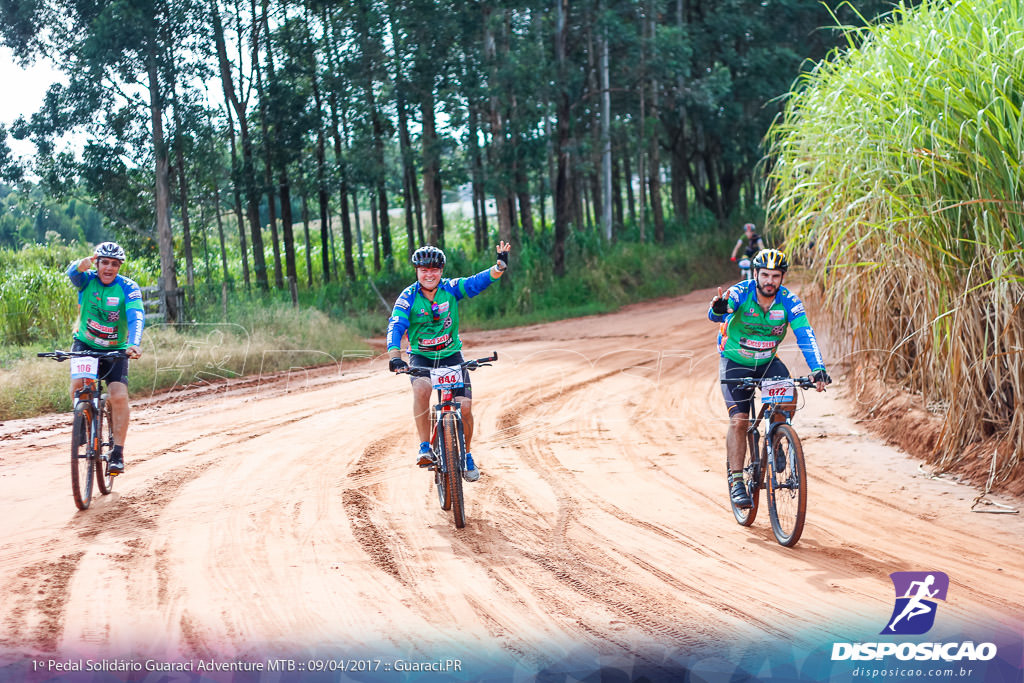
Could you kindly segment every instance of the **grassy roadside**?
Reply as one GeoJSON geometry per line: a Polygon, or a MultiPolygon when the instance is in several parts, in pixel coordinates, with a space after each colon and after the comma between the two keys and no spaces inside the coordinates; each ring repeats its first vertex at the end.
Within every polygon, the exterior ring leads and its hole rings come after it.
{"type": "MultiPolygon", "coordinates": [[[[367,357],[372,354],[370,347],[344,324],[315,309],[296,309],[284,306],[254,308],[247,319],[230,323],[202,323],[183,326],[155,325],[144,331],[143,358],[130,363],[129,390],[133,397],[142,397],[177,387],[316,365],[336,364],[346,359],[367,357]]],[[[0,420],[23,418],[54,411],[71,410],[68,364],[34,357],[35,352],[44,348],[33,348],[9,368],[0,372],[0,420]]]]}

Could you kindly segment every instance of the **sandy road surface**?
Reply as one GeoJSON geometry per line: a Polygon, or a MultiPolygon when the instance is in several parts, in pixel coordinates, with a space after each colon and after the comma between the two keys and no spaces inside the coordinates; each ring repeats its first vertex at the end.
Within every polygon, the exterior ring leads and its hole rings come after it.
{"type": "MultiPolygon", "coordinates": [[[[817,642],[875,640],[894,606],[890,571],[939,570],[950,575],[950,596],[933,633],[1021,632],[1024,621],[1024,516],[969,513],[975,489],[922,476],[916,464],[871,437],[850,418],[841,385],[825,394],[810,393],[796,420],[807,453],[810,500],[807,529],[794,550],[776,545],[764,508],[751,529],[736,525],[725,498],[723,408],[715,377],[714,326],[703,318],[710,290],[671,300],[637,305],[614,315],[467,336],[468,357],[498,349],[502,360],[473,374],[478,432],[474,450],[484,475],[466,488],[468,525],[458,532],[438,506],[428,475],[415,467],[408,380],[387,375],[380,361],[227,386],[137,405],[129,437],[128,471],[90,510],[78,513],[69,494],[67,414],[0,425],[0,665],[66,657],[181,660],[335,656],[400,656],[412,661],[454,657],[494,672],[533,672],[576,657],[623,656],[655,670],[674,653],[710,653],[758,638],[812,649],[817,642]]],[[[792,346],[782,356],[799,373],[807,370],[792,346]]]]}

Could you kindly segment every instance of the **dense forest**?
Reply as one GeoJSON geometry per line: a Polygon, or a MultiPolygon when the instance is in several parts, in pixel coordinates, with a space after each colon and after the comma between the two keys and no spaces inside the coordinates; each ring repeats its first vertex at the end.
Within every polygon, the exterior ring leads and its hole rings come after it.
{"type": "MultiPolygon", "coordinates": [[[[446,244],[445,202],[460,196],[472,207],[472,249],[479,251],[495,238],[542,243],[556,275],[567,271],[566,244],[573,234],[590,231],[604,239],[663,244],[669,227],[689,224],[696,212],[723,226],[737,210],[759,204],[762,140],[796,77],[844,40],[839,24],[861,24],[890,10],[891,2],[820,3],[810,0],[670,0],[502,3],[453,0],[93,0],[28,0],[0,5],[2,39],[24,63],[45,55],[67,73],[67,84],[53,84],[40,111],[0,129],[0,179],[44,194],[79,224],[52,227],[61,236],[94,240],[101,234],[96,215],[138,255],[151,254],[167,291],[205,279],[261,291],[323,284],[386,269],[420,243],[446,244]],[[6,136],[33,141],[40,153],[29,165],[12,158],[6,136]],[[82,151],[62,148],[57,140],[71,131],[86,136],[82,151]],[[218,261],[197,264],[196,244],[221,253],[218,261]],[[298,252],[305,252],[305,282],[299,281],[298,252]],[[302,251],[296,248],[298,225],[305,231],[302,251]]],[[[0,238],[7,245],[46,239],[46,221],[21,215],[21,225],[3,228],[0,238]]],[[[0,227],[15,221],[11,212],[0,215],[0,227]]]]}

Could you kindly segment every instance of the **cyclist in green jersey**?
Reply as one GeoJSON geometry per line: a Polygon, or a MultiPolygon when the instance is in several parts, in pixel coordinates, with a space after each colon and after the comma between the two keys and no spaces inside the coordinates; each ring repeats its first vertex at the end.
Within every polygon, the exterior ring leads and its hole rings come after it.
{"type": "MultiPolygon", "coordinates": [[[[126,258],[124,250],[115,242],[104,242],[97,246],[93,255],[70,264],[66,273],[78,292],[80,313],[72,347],[73,351],[105,351],[124,350],[130,359],[138,359],[141,355],[141,343],[145,317],[140,288],[134,281],[119,274],[119,270],[126,258]]],[[[130,415],[129,399],[127,387],[128,359],[104,359],[99,360],[99,377],[107,382],[108,403],[111,407],[114,444],[110,454],[109,471],[118,474],[124,471],[123,451],[130,415]]],[[[73,379],[71,387],[71,395],[83,385],[84,379],[73,379]]]]}
{"type": "MultiPolygon", "coordinates": [[[[447,260],[442,249],[428,245],[414,251],[411,261],[416,268],[417,282],[405,289],[396,301],[389,322],[387,337],[390,371],[395,372],[410,366],[438,368],[463,362],[459,332],[458,304],[461,299],[474,297],[500,278],[507,267],[511,245],[503,240],[497,247],[497,258],[495,266],[469,277],[448,279],[441,277],[447,260]],[[401,340],[408,333],[410,364],[401,358],[401,340]]],[[[427,378],[412,376],[414,418],[420,442],[416,463],[421,467],[428,467],[434,463],[429,441],[431,384],[427,378]]],[[[478,481],[479,471],[471,455],[471,442],[473,433],[472,390],[469,376],[466,372],[463,387],[452,391],[460,405],[463,419],[466,451],[466,468],[462,476],[468,481],[478,481]]]]}
{"type": "MultiPolygon", "coordinates": [[[[754,278],[734,284],[724,296],[720,287],[712,301],[708,314],[709,319],[721,324],[718,345],[720,353],[720,379],[790,377],[789,371],[777,355],[778,349],[789,328],[793,329],[798,345],[814,377],[818,391],[823,391],[830,380],[813,330],[807,318],[803,302],[782,284],[789,265],[784,253],[776,249],[763,249],[753,259],[754,278]]],[[[727,448],[732,498],[737,507],[750,507],[751,500],[742,482],[742,469],[746,451],[746,437],[753,390],[722,383],[722,389],[730,419],[727,435],[727,448]]],[[[796,409],[796,403],[782,405],[783,410],[791,412],[796,409]]]]}

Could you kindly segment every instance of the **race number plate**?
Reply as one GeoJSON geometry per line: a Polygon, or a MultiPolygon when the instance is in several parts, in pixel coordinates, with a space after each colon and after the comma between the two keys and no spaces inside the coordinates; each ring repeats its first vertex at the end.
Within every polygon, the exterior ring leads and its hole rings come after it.
{"type": "Polygon", "coordinates": [[[434,389],[454,389],[464,387],[463,374],[462,368],[457,367],[443,367],[431,369],[431,382],[434,389]]]}
{"type": "Polygon", "coordinates": [[[96,379],[98,375],[99,358],[91,357],[75,357],[70,360],[71,379],[96,379]]]}
{"type": "Polygon", "coordinates": [[[744,258],[739,260],[738,265],[740,269],[750,269],[751,265],[750,259],[744,258]]]}
{"type": "Polygon", "coordinates": [[[761,385],[761,398],[763,403],[783,403],[792,401],[795,396],[795,385],[792,379],[787,378],[765,382],[761,385]]]}

